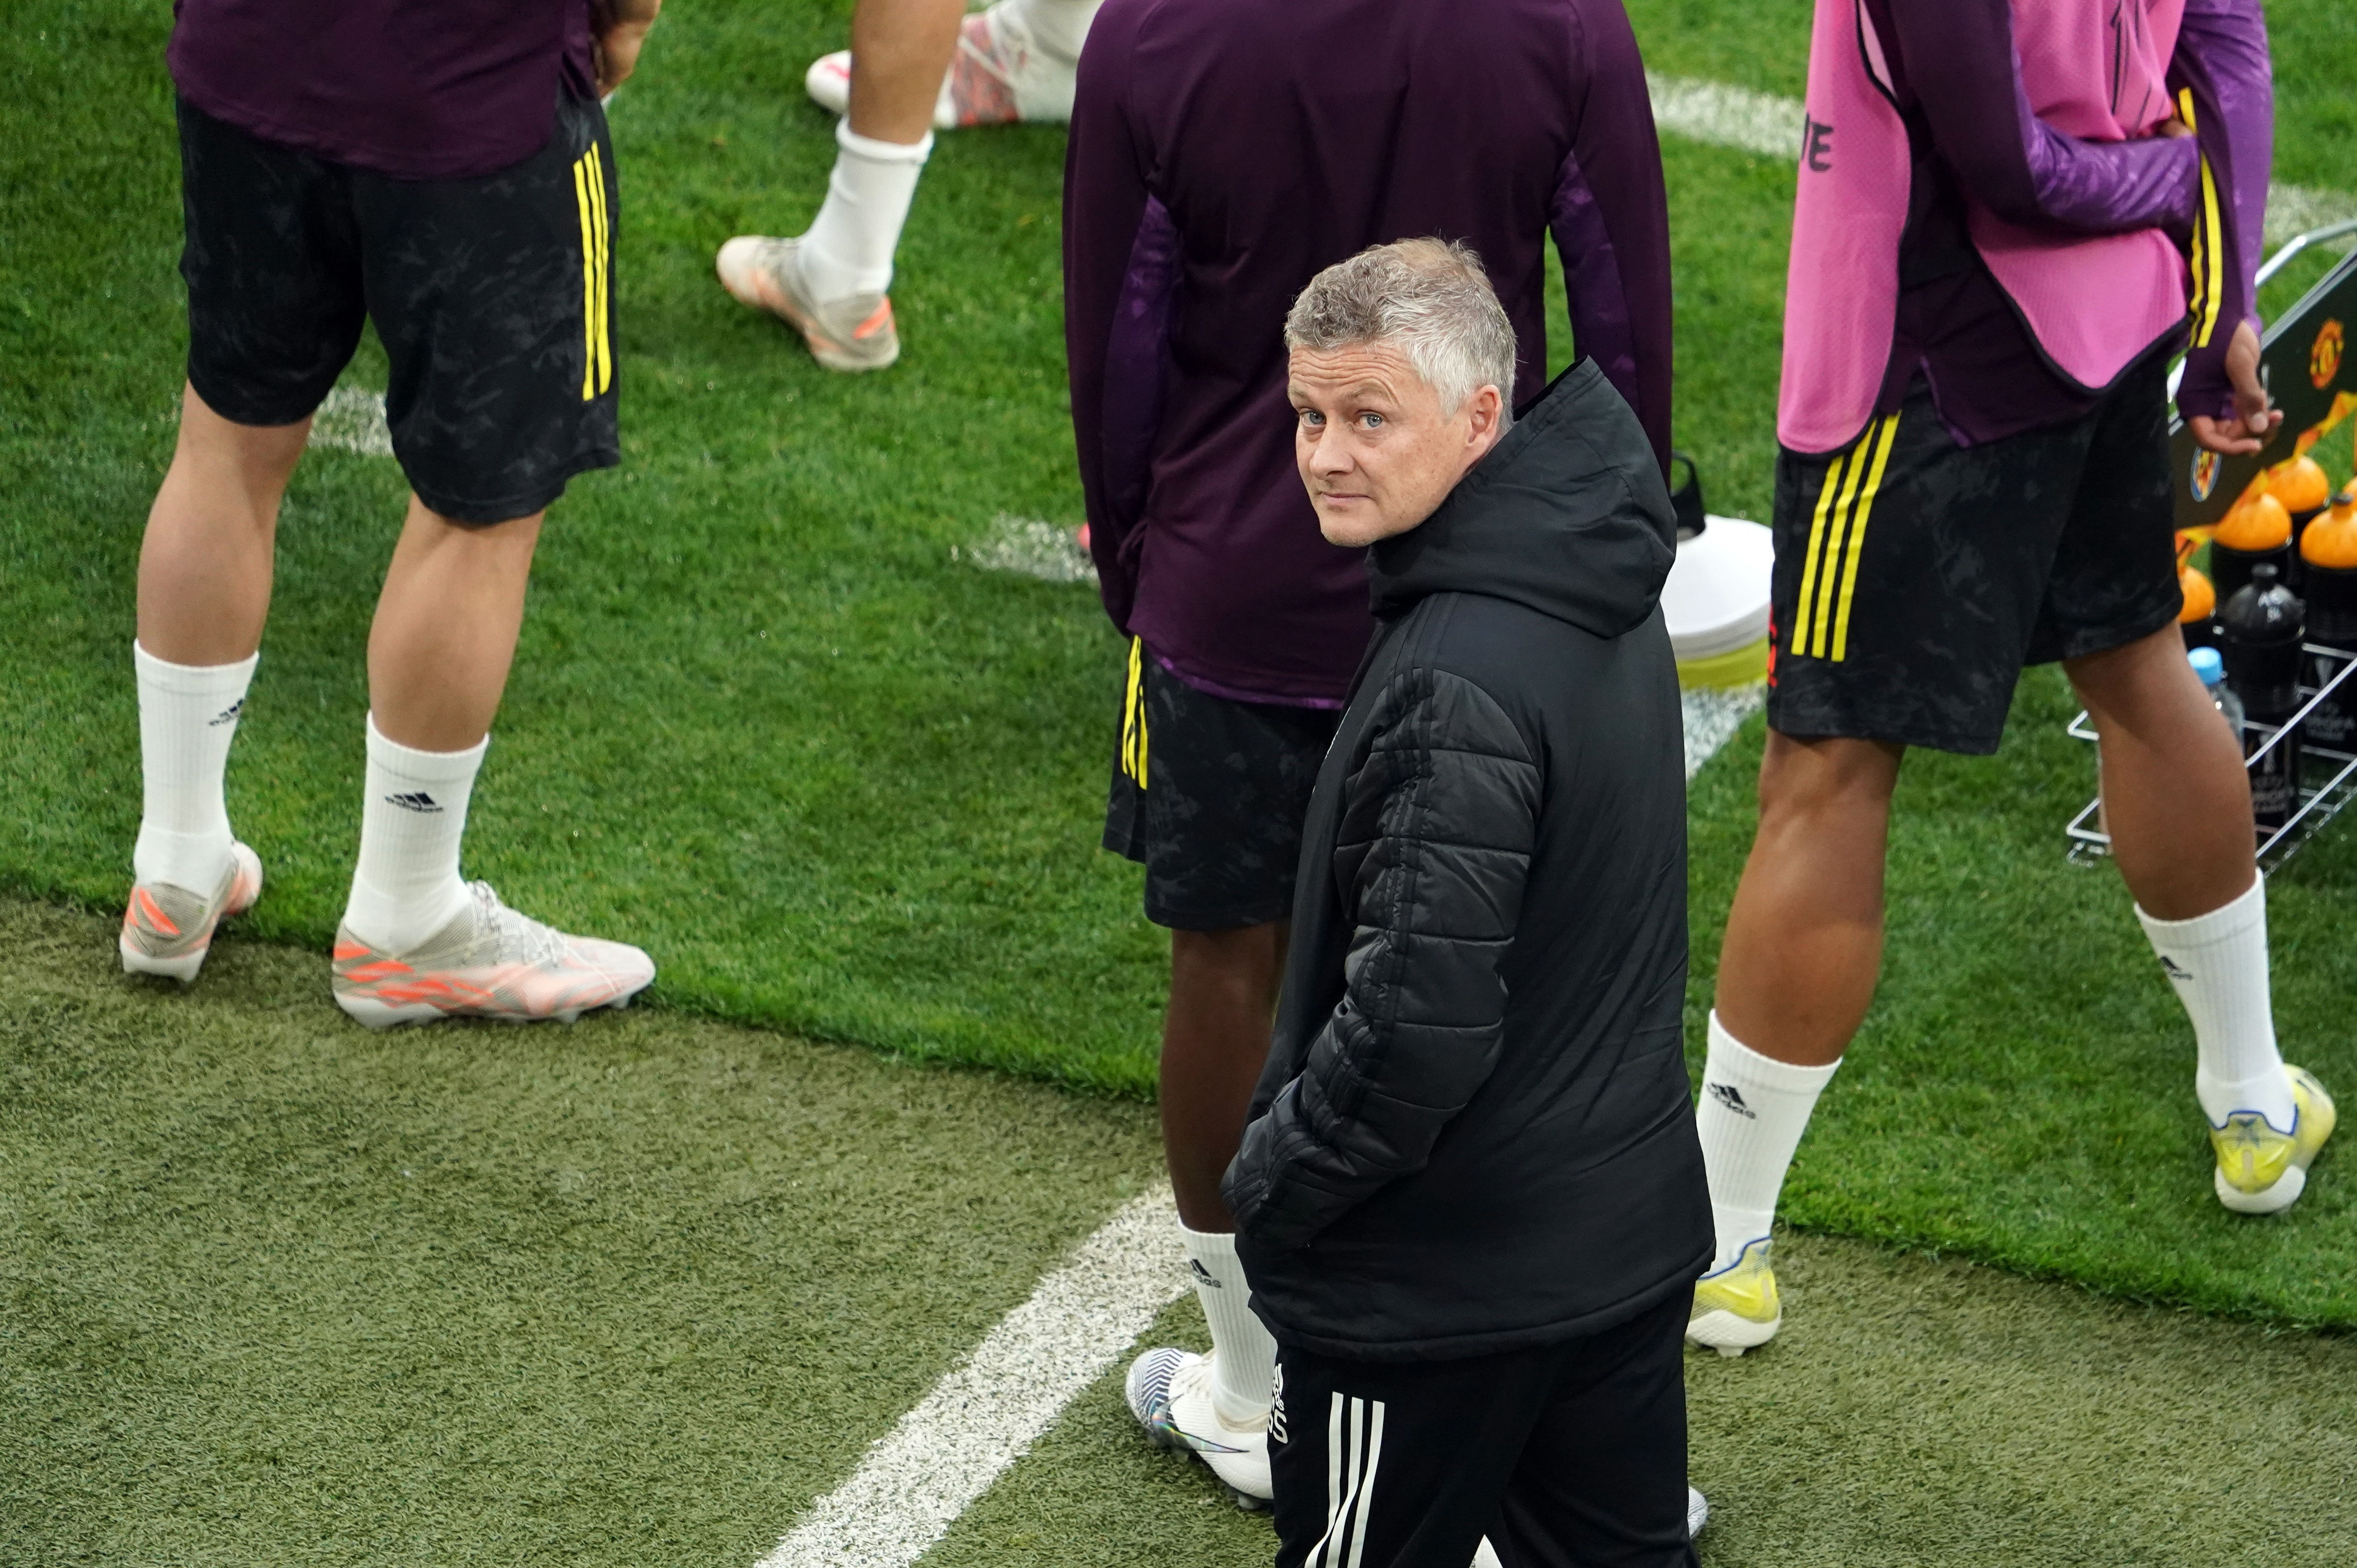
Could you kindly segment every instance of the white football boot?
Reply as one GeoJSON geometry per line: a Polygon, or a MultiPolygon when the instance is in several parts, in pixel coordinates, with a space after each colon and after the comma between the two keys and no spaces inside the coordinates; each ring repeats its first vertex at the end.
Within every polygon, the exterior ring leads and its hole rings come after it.
{"type": "Polygon", "coordinates": [[[584,1011],[623,1006],[651,982],[656,969],[645,951],[626,944],[567,935],[506,907],[487,882],[469,883],[468,904],[438,932],[405,953],[380,951],[341,927],[333,951],[332,987],[335,1000],[350,1017],[371,1027],[427,1023],[452,1016],[573,1023],[584,1011]]]}
{"type": "Polygon", "coordinates": [[[135,882],[126,905],[118,944],[124,972],[171,978],[188,984],[197,978],[220,923],[246,912],[257,899],[263,885],[263,870],[256,854],[243,843],[232,843],[231,864],[210,894],[167,882],[135,882]]]}
{"type": "Polygon", "coordinates": [[[733,237],[721,247],[716,258],[716,272],[726,291],[747,306],[770,313],[799,331],[816,361],[833,371],[858,372],[889,368],[899,357],[899,340],[888,295],[868,292],[834,300],[819,300],[804,283],[801,264],[802,239],[748,235],[733,237]]]}
{"type": "Polygon", "coordinates": [[[1214,1397],[1215,1364],[1211,1356],[1160,1347],[1142,1353],[1131,1365],[1125,1383],[1127,1403],[1149,1436],[1159,1446],[1192,1452],[1209,1466],[1243,1509],[1265,1509],[1273,1496],[1265,1412],[1256,1424],[1244,1428],[1232,1427],[1220,1416],[1214,1397]]]}
{"type": "MultiPolygon", "coordinates": [[[[937,131],[998,124],[1064,124],[1071,120],[1077,64],[1037,45],[1017,0],[999,0],[985,10],[964,17],[955,55],[939,92],[932,123],[937,131]]],[[[814,102],[835,114],[847,114],[853,59],[849,49],[823,55],[808,69],[804,85],[814,102]]]]}

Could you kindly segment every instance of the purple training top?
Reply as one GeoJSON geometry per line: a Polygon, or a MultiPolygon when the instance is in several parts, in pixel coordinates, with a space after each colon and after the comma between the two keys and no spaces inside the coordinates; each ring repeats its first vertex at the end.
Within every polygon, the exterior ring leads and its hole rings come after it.
{"type": "Polygon", "coordinates": [[[2232,413],[2222,360],[2235,321],[2256,317],[2250,280],[2259,260],[2272,134],[2271,81],[2260,0],[2186,0],[2169,84],[2195,91],[2199,137],[2091,144],[2069,138],[2035,118],[2019,81],[2008,0],[1866,0],[1916,146],[1912,199],[1900,254],[1900,285],[1893,346],[1878,406],[1895,411],[1915,374],[1924,375],[1943,419],[1961,444],[1978,444],[2079,417],[2098,400],[2053,369],[1966,237],[1962,194],[1969,193],[2001,217],[2025,226],[2101,233],[2158,226],[2186,240],[2196,223],[2201,156],[2207,156],[2222,193],[2222,331],[2190,353],[2178,401],[2186,413],[2232,413]]]}
{"type": "Polygon", "coordinates": [[[1066,318],[1073,416],[1093,550],[1108,613],[1191,686],[1227,698],[1340,707],[1372,625],[1361,553],[1327,545],[1296,470],[1281,322],[1293,298],[1317,272],[1372,244],[1437,234],[1478,250],[1520,338],[1516,402],[1538,392],[1544,380],[1544,240],[1551,231],[1564,260],[1574,340],[1633,406],[1658,456],[1665,459],[1670,429],[1671,319],[1666,213],[1659,152],[1638,49],[1619,0],[1464,0],[1408,6],[1388,0],[1105,0],[1081,60],[1065,184],[1066,318]]]}
{"type": "Polygon", "coordinates": [[[521,162],[542,149],[551,134],[560,82],[585,95],[594,94],[588,0],[175,0],[176,23],[167,59],[180,95],[204,113],[267,140],[402,179],[446,179],[483,176],[521,162]]]}

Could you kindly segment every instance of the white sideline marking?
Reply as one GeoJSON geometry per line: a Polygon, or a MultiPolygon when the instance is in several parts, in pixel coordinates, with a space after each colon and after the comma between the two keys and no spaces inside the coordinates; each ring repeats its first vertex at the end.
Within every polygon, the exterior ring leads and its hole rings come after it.
{"type": "Polygon", "coordinates": [[[991,1330],[966,1362],[947,1375],[870,1450],[850,1479],[823,1498],[755,1568],[907,1568],[940,1539],[968,1506],[1053,1423],[1070,1402],[1098,1379],[1187,1286],[1177,1211],[1167,1186],[1126,1205],[991,1330]]]}
{"type": "Polygon", "coordinates": [[[993,520],[986,536],[975,544],[952,547],[952,556],[987,570],[1007,572],[1055,583],[1096,583],[1099,575],[1087,552],[1081,548],[1072,527],[1000,512],[993,520]]]}
{"type": "Polygon", "coordinates": [[[383,393],[369,389],[340,385],[330,392],[315,414],[307,446],[343,450],[365,456],[393,456],[393,451],[385,416],[383,393]]]}
{"type": "Polygon", "coordinates": [[[1803,111],[1801,101],[1703,80],[1646,72],[1657,128],[1711,145],[1734,148],[1759,156],[1798,160],[1803,111]]]}
{"type": "MultiPolygon", "coordinates": [[[[1804,105],[1798,100],[1707,81],[1647,73],[1658,128],[1691,139],[1768,157],[1797,159],[1804,105]]],[[[2357,215],[2357,198],[2337,191],[2276,183],[2270,188],[2265,240],[2276,245],[2302,231],[2357,215]]],[[[2336,242],[2336,249],[2348,249],[2346,241],[2336,242]]]]}
{"type": "MultiPolygon", "coordinates": [[[[1188,1287],[1175,1205],[1167,1186],[1124,1207],[989,1332],[966,1362],[949,1373],[869,1451],[849,1479],[814,1502],[802,1519],[755,1568],[910,1568],[1056,1420],[1067,1405],[1106,1370],[1188,1287]]],[[[1688,779],[1763,701],[1763,685],[1730,690],[1682,692],[1688,779]]]]}
{"type": "Polygon", "coordinates": [[[1681,691],[1686,779],[1690,783],[1702,766],[1731,737],[1746,718],[1764,703],[1765,683],[1754,683],[1744,687],[1725,689],[1697,688],[1681,691]]]}

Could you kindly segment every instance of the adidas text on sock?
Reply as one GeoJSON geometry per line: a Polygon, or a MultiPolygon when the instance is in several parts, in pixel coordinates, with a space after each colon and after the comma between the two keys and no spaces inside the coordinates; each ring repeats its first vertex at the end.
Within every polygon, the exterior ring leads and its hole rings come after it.
{"type": "Polygon", "coordinates": [[[439,754],[409,748],[382,735],[371,715],[367,728],[368,757],[361,846],[344,924],[356,938],[390,955],[412,950],[432,937],[467,907],[468,896],[459,871],[460,850],[471,789],[489,744],[488,738],[465,751],[439,754]]]}
{"type": "Polygon", "coordinates": [[[1696,1113],[1715,1221],[1716,1243],[1713,1273],[1734,1264],[1746,1243],[1770,1235],[1781,1185],[1819,1096],[1836,1070],[1840,1061],[1812,1067],[1781,1062],[1749,1049],[1723,1026],[1715,1010],[1711,1013],[1703,1088],[1696,1113]]]}
{"type": "Polygon", "coordinates": [[[2222,1125],[2233,1112],[2256,1112],[2279,1131],[2291,1131],[2295,1105],[2272,1023],[2264,878],[2257,878],[2247,892],[2213,911],[2185,920],[2159,920],[2137,908],[2137,917],[2194,1029],[2197,1046],[2196,1093],[2212,1126],[2222,1125]]]}
{"type": "Polygon", "coordinates": [[[1275,1341],[1250,1306],[1251,1292],[1236,1253],[1233,1233],[1200,1232],[1181,1226],[1190,1277],[1211,1331],[1216,1355],[1213,1397],[1221,1418],[1232,1427],[1250,1427],[1265,1419],[1271,1399],[1275,1355],[1275,1341]]]}
{"type": "Polygon", "coordinates": [[[232,834],[225,806],[224,785],[226,763],[259,656],[209,668],[178,665],[156,658],[135,641],[134,659],[139,704],[143,784],[143,818],[134,854],[135,877],[141,882],[172,884],[210,895],[230,866],[232,834]]]}

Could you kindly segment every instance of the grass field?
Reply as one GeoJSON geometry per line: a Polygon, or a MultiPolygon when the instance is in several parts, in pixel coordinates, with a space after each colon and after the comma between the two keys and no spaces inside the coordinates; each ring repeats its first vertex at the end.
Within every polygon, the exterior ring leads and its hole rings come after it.
{"type": "MultiPolygon", "coordinates": [[[[187,999],[113,973],[107,918],[0,903],[0,1562],[116,1568],[320,1564],[746,1568],[1080,1236],[1159,1174],[1150,1111],[968,1071],[942,1071],[652,1009],[560,1031],[453,1027],[422,1035],[363,1036],[332,1009],[307,953],[231,942],[187,999]]],[[[1776,1347],[1740,1362],[1694,1362],[1695,1476],[1717,1509],[1704,1560],[1716,1564],[2215,1563],[2263,1538],[2274,1562],[2327,1563],[2357,1548],[2357,1511],[2341,1485],[2357,1456],[2357,1341],[2260,1331],[1803,1235],[1784,1241],[1793,1318],[1776,1347]]],[[[1139,1439],[1108,1375],[951,1530],[927,1568],[1245,1568],[1271,1549],[1265,1520],[1233,1511],[1197,1467],[1139,1439]]],[[[1200,1344],[1200,1316],[1185,1302],[1165,1314],[1156,1337],[1200,1344]]]]}
{"type": "MultiPolygon", "coordinates": [[[[1096,851],[1118,650],[1089,589],[976,570],[964,552],[1001,516],[1077,520],[1060,338],[1058,131],[944,135],[920,193],[894,290],[908,354],[888,376],[830,376],[711,282],[710,253],[731,232],[795,232],[815,205],[833,143],[800,73],[845,36],[846,5],[674,0],[614,119],[625,194],[619,262],[627,465],[579,482],[551,521],[516,677],[475,809],[469,870],[548,918],[644,942],[663,966],[656,1010],[570,1032],[361,1036],[326,1009],[321,971],[356,832],[362,640],[404,487],[385,459],[320,450],[297,475],[282,529],[281,596],[230,781],[232,813],[270,865],[271,895],[187,998],[107,974],[139,795],[127,647],[138,528],[170,448],[181,352],[177,188],[160,5],[26,0],[0,38],[0,651],[16,743],[1,754],[0,998],[0,1560],[69,1563],[748,1563],[1077,1239],[1156,1172],[1148,1112],[1162,960],[1128,866],[1096,851]]],[[[1910,760],[1894,841],[1889,982],[1795,1170],[1786,1211],[1799,1224],[2089,1285],[2113,1301],[1825,1240],[1797,1241],[1790,1339],[1759,1362],[1696,1366],[1697,1476],[1720,1500],[1712,1562],[2017,1562],[2213,1561],[2256,1519],[2285,1562],[2348,1559],[2357,1533],[2336,1487],[2357,1443],[2347,1342],[2276,1332],[2357,1324],[2357,1204],[2330,1155],[2292,1215],[2253,1225],[2216,1208],[2190,1090],[2190,1036],[2108,871],[2062,865],[2060,830],[2092,782],[2051,673],[2031,677],[1996,761],[1910,760]],[[2238,1423],[2217,1388],[2276,1390],[2266,1474],[2209,1462],[2238,1423]]],[[[1715,510],[1765,517],[1791,173],[1772,160],[1670,138],[1683,445],[1701,454],[1715,510]]],[[[1110,1384],[1091,1392],[939,1549],[939,1562],[1247,1562],[1265,1527],[1210,1506],[1199,1476],[1124,1440],[1110,1384]]],[[[2277,995],[2288,1052],[2336,1085],[2357,1083],[2347,1015],[2357,853],[2342,832],[2274,880],[2277,995]]],[[[2324,0],[2277,0],[2281,178],[2357,191],[2357,14],[2324,0]]],[[[1656,69],[1797,95],[1806,5],[1638,0],[1631,9],[1656,69]]],[[[1749,840],[1756,725],[1704,770],[1693,791],[1695,1051],[1724,910],[1749,840]]],[[[371,349],[347,384],[382,386],[371,349]]]]}

